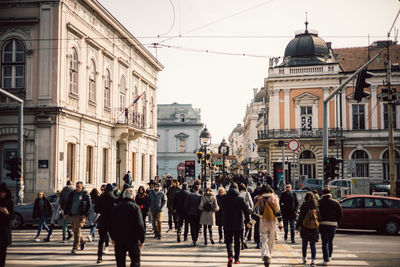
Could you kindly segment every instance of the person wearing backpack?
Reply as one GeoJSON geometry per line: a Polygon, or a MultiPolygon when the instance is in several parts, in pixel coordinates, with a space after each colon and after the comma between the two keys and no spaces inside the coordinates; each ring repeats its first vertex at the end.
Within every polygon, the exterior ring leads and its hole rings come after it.
{"type": "Polygon", "coordinates": [[[333,249],[333,241],[336,231],[337,226],[341,219],[343,214],[342,212],[342,208],[339,202],[332,198],[330,188],[326,187],[322,189],[322,196],[319,202],[319,206],[321,217],[320,228],[319,228],[321,235],[323,256],[324,260],[323,265],[327,266],[332,257],[333,249]]]}
{"type": "Polygon", "coordinates": [[[316,252],[316,243],[319,239],[319,230],[318,230],[320,218],[317,200],[312,192],[307,192],[305,196],[304,201],[300,209],[300,213],[297,222],[296,226],[296,230],[300,229],[300,235],[302,239],[302,247],[303,263],[306,264],[307,262],[307,250],[308,242],[310,243],[311,255],[311,266],[315,266],[316,252]]]}
{"type": "Polygon", "coordinates": [[[282,229],[280,212],[279,199],[274,193],[273,189],[268,185],[263,185],[261,189],[260,195],[258,196],[254,206],[255,212],[260,218],[260,237],[262,245],[261,250],[261,254],[264,266],[268,267],[271,262],[272,252],[275,242],[276,228],[276,224],[277,218],[279,221],[279,229],[282,229]]]}
{"type": "Polygon", "coordinates": [[[212,227],[215,223],[215,215],[214,217],[215,212],[219,210],[219,207],[216,198],[213,193],[211,189],[212,188],[207,187],[201,199],[199,206],[199,210],[201,211],[200,220],[200,224],[203,225],[204,241],[204,245],[207,245],[207,226],[209,231],[210,239],[211,244],[215,244],[214,243],[212,236],[212,227]]]}
{"type": "Polygon", "coordinates": [[[291,241],[293,245],[295,242],[295,225],[296,213],[299,205],[298,200],[296,195],[292,190],[291,184],[287,184],[285,187],[286,191],[281,194],[280,203],[280,204],[282,215],[284,230],[284,239],[286,242],[288,235],[288,226],[290,223],[290,227],[291,241]]]}

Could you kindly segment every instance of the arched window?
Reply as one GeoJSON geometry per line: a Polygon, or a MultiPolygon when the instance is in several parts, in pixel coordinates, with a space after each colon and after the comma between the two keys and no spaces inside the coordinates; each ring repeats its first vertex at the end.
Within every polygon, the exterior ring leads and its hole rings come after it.
{"type": "Polygon", "coordinates": [[[96,70],[95,63],[93,59],[90,60],[89,71],[89,101],[94,102],[96,102],[96,70]]]}
{"type": "Polygon", "coordinates": [[[301,181],[305,178],[316,178],[316,162],[315,155],[312,151],[308,150],[305,150],[300,153],[299,158],[299,168],[301,181]]]}
{"type": "Polygon", "coordinates": [[[6,41],[2,49],[2,86],[4,89],[19,88],[24,88],[24,78],[25,56],[25,49],[24,45],[21,40],[15,39],[10,40],[6,41]]]}
{"type": "Polygon", "coordinates": [[[365,150],[357,150],[355,151],[354,151],[351,157],[354,161],[355,163],[355,168],[352,174],[353,177],[369,177],[369,157],[365,150]]]}
{"type": "Polygon", "coordinates": [[[69,89],[70,93],[76,94],[77,96],[78,92],[78,57],[77,52],[75,48],[72,48],[71,51],[69,58],[69,89]]]}
{"type": "Polygon", "coordinates": [[[124,109],[126,105],[126,80],[124,76],[122,76],[120,80],[120,85],[119,89],[120,93],[119,98],[119,105],[121,109],[124,109]]]}
{"type": "MultiPolygon", "coordinates": [[[[389,173],[389,154],[387,149],[383,154],[382,156],[383,174],[383,179],[386,180],[390,180],[389,173]]],[[[396,179],[400,179],[400,154],[398,151],[394,150],[395,158],[395,171],[396,179]]]]}
{"type": "Polygon", "coordinates": [[[110,108],[111,96],[111,77],[109,69],[106,69],[105,73],[104,84],[104,107],[109,108],[110,108]]]}

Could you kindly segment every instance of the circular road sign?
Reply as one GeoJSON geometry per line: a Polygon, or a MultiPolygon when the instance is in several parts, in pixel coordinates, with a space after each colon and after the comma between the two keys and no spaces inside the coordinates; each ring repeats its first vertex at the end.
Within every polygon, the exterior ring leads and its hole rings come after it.
{"type": "Polygon", "coordinates": [[[293,139],[288,142],[288,147],[291,151],[295,151],[299,149],[300,144],[298,140],[297,139],[293,139]]]}

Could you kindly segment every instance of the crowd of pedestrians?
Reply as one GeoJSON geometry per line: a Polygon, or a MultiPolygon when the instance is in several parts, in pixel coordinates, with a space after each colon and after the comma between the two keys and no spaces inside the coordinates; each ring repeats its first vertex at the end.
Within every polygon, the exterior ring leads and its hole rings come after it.
{"type": "MultiPolygon", "coordinates": [[[[117,184],[103,184],[99,190],[93,189],[88,193],[81,182],[77,182],[74,187],[68,180],[66,187],[56,193],[57,198],[53,209],[43,192],[39,192],[35,201],[32,216],[39,220],[35,241],[40,241],[40,235],[43,228],[47,231],[47,237],[43,240],[50,243],[54,227],[57,222],[62,226],[62,242],[66,242],[73,237],[72,254],[85,249],[86,242],[98,241],[97,263],[102,263],[104,254],[108,254],[108,247],[113,243],[117,266],[125,266],[127,251],[131,261],[131,266],[140,266],[140,250],[144,247],[147,219],[152,228],[147,231],[154,233],[154,239],[162,239],[162,226],[161,217],[165,204],[168,212],[168,228],[166,232],[175,231],[177,242],[187,241],[190,235],[192,246],[197,246],[201,238],[205,246],[214,245],[213,226],[218,226],[218,243],[225,243],[228,261],[227,266],[240,263],[240,251],[248,248],[253,237],[256,248],[261,249],[261,256],[264,266],[270,265],[277,236],[277,228],[284,229],[284,241],[288,240],[290,231],[290,243],[296,243],[296,234],[300,233],[302,247],[303,263],[307,264],[307,249],[309,244],[311,251],[311,265],[315,267],[316,245],[321,235],[324,265],[328,265],[331,260],[333,251],[333,241],[338,223],[342,215],[341,205],[331,197],[329,188],[323,188],[321,200],[314,192],[307,192],[300,208],[297,196],[292,190],[291,185],[286,185],[283,192],[274,191],[267,180],[256,179],[256,187],[250,191],[246,189],[249,181],[245,176],[235,176],[228,181],[220,181],[216,193],[209,187],[200,188],[201,180],[194,180],[190,187],[180,176],[178,179],[167,176],[160,179],[150,180],[147,187],[141,185],[135,190],[132,186],[132,179],[129,172],[122,178],[125,182],[121,192],[117,184]],[[81,230],[84,225],[90,226],[90,234],[85,239],[81,230]],[[51,219],[49,228],[46,224],[47,219],[51,219]],[[98,232],[98,239],[96,239],[96,228],[98,232]],[[72,230],[68,229],[69,223],[72,230]]],[[[0,184],[0,222],[5,226],[11,220],[13,207],[9,190],[5,184],[0,184]]],[[[11,243],[11,233],[9,226],[0,228],[0,267],[4,265],[6,249],[11,243]]]]}

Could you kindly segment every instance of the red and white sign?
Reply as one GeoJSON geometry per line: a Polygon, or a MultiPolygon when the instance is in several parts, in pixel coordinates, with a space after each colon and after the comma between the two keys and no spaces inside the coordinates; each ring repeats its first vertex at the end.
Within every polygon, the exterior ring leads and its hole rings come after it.
{"type": "Polygon", "coordinates": [[[289,141],[288,144],[288,148],[292,151],[294,152],[295,151],[299,149],[300,145],[299,141],[297,139],[293,139],[289,141]]]}

